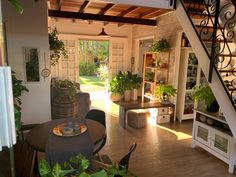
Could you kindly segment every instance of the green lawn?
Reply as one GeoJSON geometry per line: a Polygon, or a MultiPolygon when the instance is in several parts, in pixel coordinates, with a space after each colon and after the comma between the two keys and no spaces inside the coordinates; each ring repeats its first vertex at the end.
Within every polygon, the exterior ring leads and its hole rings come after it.
{"type": "Polygon", "coordinates": [[[105,89],[105,81],[102,81],[99,77],[95,76],[80,76],[80,78],[81,90],[86,91],[100,91],[105,89]]]}

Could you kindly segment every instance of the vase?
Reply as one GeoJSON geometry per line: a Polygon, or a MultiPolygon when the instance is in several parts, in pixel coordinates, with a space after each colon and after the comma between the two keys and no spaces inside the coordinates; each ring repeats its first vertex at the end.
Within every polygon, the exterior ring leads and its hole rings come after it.
{"type": "Polygon", "coordinates": [[[120,101],[122,99],[122,95],[119,93],[110,93],[110,100],[114,102],[116,101],[120,101]]]}
{"type": "Polygon", "coordinates": [[[136,101],[138,96],[138,90],[136,89],[132,89],[131,96],[131,100],[136,101]]]}
{"type": "Polygon", "coordinates": [[[124,95],[124,101],[128,102],[129,101],[131,100],[131,90],[125,90],[124,95]]]}

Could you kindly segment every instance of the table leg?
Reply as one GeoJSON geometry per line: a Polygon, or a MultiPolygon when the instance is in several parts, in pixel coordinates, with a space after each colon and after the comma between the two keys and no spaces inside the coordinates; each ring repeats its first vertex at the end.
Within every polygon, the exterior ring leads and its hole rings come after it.
{"type": "Polygon", "coordinates": [[[124,108],[120,106],[119,107],[119,123],[121,127],[125,128],[126,124],[126,112],[124,108]]]}

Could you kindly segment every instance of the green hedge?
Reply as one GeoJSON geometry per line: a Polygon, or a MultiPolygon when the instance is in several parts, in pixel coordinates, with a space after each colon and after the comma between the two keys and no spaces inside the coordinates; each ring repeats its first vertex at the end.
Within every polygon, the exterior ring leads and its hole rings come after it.
{"type": "Polygon", "coordinates": [[[93,62],[81,61],[79,64],[79,75],[82,76],[92,76],[96,75],[97,69],[97,67],[95,63],[93,62]]]}

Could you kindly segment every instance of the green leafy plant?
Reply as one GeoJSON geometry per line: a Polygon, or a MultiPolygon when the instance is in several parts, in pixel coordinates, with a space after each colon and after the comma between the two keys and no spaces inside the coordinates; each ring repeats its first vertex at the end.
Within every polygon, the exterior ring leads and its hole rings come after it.
{"type": "Polygon", "coordinates": [[[94,62],[82,61],[79,63],[79,72],[80,76],[94,76],[97,70],[97,67],[95,63],[94,62]]]}
{"type": "Polygon", "coordinates": [[[73,82],[67,79],[63,80],[55,80],[55,84],[54,82],[56,88],[58,89],[59,95],[60,98],[64,98],[65,96],[69,96],[69,98],[70,98],[74,97],[77,91],[76,83],[73,82]],[[66,93],[65,91],[66,89],[66,93]]]}
{"type": "Polygon", "coordinates": [[[137,75],[139,74],[132,74],[132,79],[131,80],[132,84],[132,88],[135,89],[139,89],[141,86],[142,82],[142,78],[139,76],[137,75]]]}
{"type": "Polygon", "coordinates": [[[196,86],[192,89],[194,89],[193,96],[194,100],[198,102],[200,101],[204,101],[207,106],[208,111],[213,112],[217,112],[219,110],[219,106],[213,93],[210,87],[211,86],[200,85],[198,86],[196,86]],[[213,107],[213,108],[210,107],[214,106],[213,107]]]}
{"type": "Polygon", "coordinates": [[[117,75],[113,76],[113,77],[110,82],[109,85],[109,89],[108,87],[109,92],[123,94],[125,90],[124,87],[124,76],[122,72],[120,70],[117,75]]]}
{"type": "Polygon", "coordinates": [[[79,155],[69,158],[69,162],[65,162],[64,164],[64,168],[63,168],[57,163],[51,168],[48,162],[44,159],[42,159],[39,163],[39,172],[41,177],[62,177],[66,176],[81,177],[110,177],[119,176],[123,177],[134,176],[124,168],[121,168],[117,166],[112,166],[107,168],[101,169],[98,171],[92,171],[88,169],[89,165],[89,160],[87,159],[82,155],[79,155]]]}
{"type": "Polygon", "coordinates": [[[161,84],[157,85],[155,92],[155,96],[160,99],[164,100],[168,97],[174,96],[176,94],[177,90],[171,85],[164,84],[161,84]]]}
{"type": "Polygon", "coordinates": [[[54,51],[52,52],[54,53],[50,54],[50,62],[52,66],[53,64],[53,66],[57,64],[59,60],[59,59],[62,55],[66,58],[68,57],[67,52],[65,48],[65,46],[63,42],[63,41],[58,39],[58,34],[59,34],[57,30],[56,29],[55,27],[49,34],[49,40],[50,50],[54,51]]]}
{"type": "Polygon", "coordinates": [[[155,73],[153,72],[146,72],[145,75],[146,80],[150,81],[154,81],[154,79],[155,73]]]}
{"type": "Polygon", "coordinates": [[[15,75],[15,73],[16,72],[12,71],[12,79],[13,95],[14,101],[15,117],[15,125],[18,130],[21,126],[21,106],[22,102],[21,100],[21,96],[24,92],[28,92],[29,91],[26,86],[25,86],[21,83],[23,82],[22,80],[18,80],[15,75]]]}
{"type": "Polygon", "coordinates": [[[168,51],[170,47],[170,46],[169,42],[165,39],[160,39],[162,40],[156,41],[154,44],[153,42],[152,49],[153,52],[159,52],[157,53],[168,51]]]}

